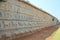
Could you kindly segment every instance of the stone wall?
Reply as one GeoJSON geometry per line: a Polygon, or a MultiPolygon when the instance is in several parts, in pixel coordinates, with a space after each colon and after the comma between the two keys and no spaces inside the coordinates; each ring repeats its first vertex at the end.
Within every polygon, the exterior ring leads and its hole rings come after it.
{"type": "Polygon", "coordinates": [[[52,19],[53,17],[41,11],[36,9],[29,5],[23,2],[20,2],[16,0],[8,0],[5,2],[0,2],[0,35],[4,35],[7,34],[5,35],[10,36],[12,34],[17,34],[31,31],[32,29],[32,31],[38,29],[39,29],[50,26],[55,25],[57,24],[52,24],[57,22],[55,21],[56,22],[52,21],[52,19]]]}

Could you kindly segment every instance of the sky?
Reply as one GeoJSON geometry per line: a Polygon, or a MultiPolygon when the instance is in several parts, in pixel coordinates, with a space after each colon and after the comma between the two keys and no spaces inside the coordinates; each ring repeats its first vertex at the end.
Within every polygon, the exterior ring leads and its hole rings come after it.
{"type": "Polygon", "coordinates": [[[30,3],[41,9],[42,9],[47,12],[59,19],[60,19],[60,0],[28,0],[29,2],[30,3]]]}

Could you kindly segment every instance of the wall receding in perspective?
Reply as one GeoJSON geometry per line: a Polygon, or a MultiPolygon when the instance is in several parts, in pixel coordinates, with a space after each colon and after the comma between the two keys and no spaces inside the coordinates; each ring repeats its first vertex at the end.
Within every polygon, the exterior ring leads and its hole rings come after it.
{"type": "Polygon", "coordinates": [[[56,25],[57,21],[58,20],[54,18],[53,20],[53,16],[48,15],[48,14],[43,12],[43,11],[38,10],[35,8],[23,2],[19,2],[18,0],[8,0],[5,2],[0,2],[0,35],[2,35],[6,34],[8,36],[11,34],[17,34],[27,32],[29,31],[38,29],[48,27],[49,26],[56,25]],[[54,24],[54,23],[55,23],[56,24],[54,24]]]}

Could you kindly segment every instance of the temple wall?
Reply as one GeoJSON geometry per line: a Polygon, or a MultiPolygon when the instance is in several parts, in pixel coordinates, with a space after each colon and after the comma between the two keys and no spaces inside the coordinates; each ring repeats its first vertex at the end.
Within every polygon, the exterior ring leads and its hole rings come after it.
{"type": "Polygon", "coordinates": [[[44,28],[50,26],[56,25],[57,21],[58,20],[54,18],[56,20],[51,20],[53,19],[53,16],[51,16],[46,13],[42,11],[38,10],[35,8],[23,2],[20,2],[16,0],[8,0],[5,2],[0,2],[0,35],[4,35],[5,34],[9,36],[11,34],[17,34],[31,31],[32,29],[32,31],[38,29],[44,28]]]}

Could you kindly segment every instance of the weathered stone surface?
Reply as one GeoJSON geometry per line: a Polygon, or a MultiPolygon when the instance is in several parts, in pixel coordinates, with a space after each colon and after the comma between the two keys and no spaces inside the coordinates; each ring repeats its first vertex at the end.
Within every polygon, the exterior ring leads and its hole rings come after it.
{"type": "Polygon", "coordinates": [[[50,15],[45,12],[44,12],[40,10],[38,10],[32,6],[27,4],[24,2],[20,2],[17,0],[6,0],[6,2],[1,2],[0,5],[0,33],[1,35],[5,35],[9,36],[14,34],[18,34],[28,32],[38,29],[40,29],[50,26],[56,25],[57,21],[57,19],[55,17],[53,22],[52,20],[53,18],[54,17],[50,15]]]}

